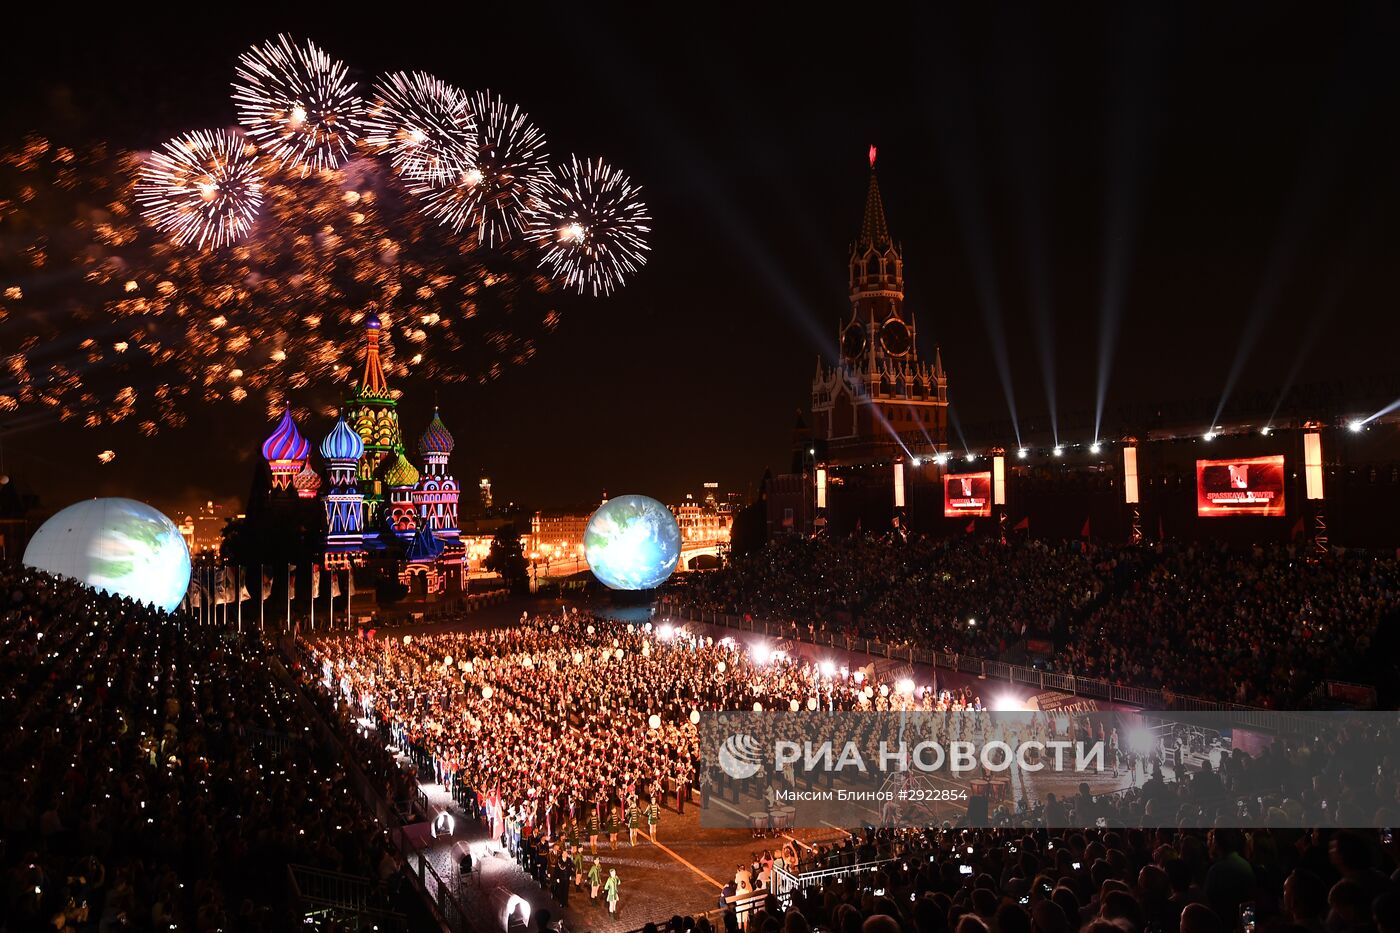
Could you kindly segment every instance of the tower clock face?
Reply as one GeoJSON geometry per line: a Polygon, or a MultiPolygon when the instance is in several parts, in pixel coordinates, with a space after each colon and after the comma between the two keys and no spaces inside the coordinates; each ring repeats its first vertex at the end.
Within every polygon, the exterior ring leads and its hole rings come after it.
{"type": "Polygon", "coordinates": [[[859,357],[866,347],[866,336],[864,328],[860,324],[852,323],[845,330],[842,335],[841,344],[842,354],[849,359],[859,357]]]}
{"type": "Polygon", "coordinates": [[[886,353],[896,356],[901,356],[909,352],[911,345],[911,339],[909,330],[906,324],[898,318],[892,317],[882,325],[880,332],[880,342],[886,353]]]}

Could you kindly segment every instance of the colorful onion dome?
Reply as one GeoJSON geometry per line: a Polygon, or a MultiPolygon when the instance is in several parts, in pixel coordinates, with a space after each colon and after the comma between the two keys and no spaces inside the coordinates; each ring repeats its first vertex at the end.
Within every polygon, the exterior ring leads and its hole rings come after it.
{"type": "Polygon", "coordinates": [[[419,442],[419,451],[421,455],[436,454],[451,454],[454,444],[454,439],[441,420],[439,411],[435,408],[434,416],[419,442]]]}
{"type": "Polygon", "coordinates": [[[304,464],[302,468],[292,479],[292,484],[302,498],[310,498],[315,495],[321,484],[321,478],[311,467],[309,461],[304,464]]]}
{"type": "Polygon", "coordinates": [[[391,487],[413,487],[419,482],[419,471],[400,452],[384,474],[384,483],[391,487]]]}
{"type": "Polygon", "coordinates": [[[342,414],[330,433],[324,438],[319,448],[322,457],[327,461],[357,461],[364,453],[364,443],[359,434],[349,426],[342,414]]]}
{"type": "Polygon", "coordinates": [[[288,406],[284,411],[283,417],[274,431],[263,444],[261,450],[264,459],[268,461],[294,461],[305,460],[309,453],[309,444],[299,432],[288,406]]]}
{"type": "Polygon", "coordinates": [[[365,327],[369,330],[380,330],[382,326],[381,322],[376,313],[370,312],[365,319],[365,327]]]}

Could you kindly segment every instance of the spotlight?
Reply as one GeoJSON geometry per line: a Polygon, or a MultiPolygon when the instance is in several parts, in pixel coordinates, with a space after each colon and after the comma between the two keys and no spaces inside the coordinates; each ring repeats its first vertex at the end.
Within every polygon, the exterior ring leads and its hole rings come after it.
{"type": "Polygon", "coordinates": [[[1096,454],[1100,453],[1101,449],[1100,443],[1096,441],[1090,445],[1090,452],[1096,454]]]}
{"type": "Polygon", "coordinates": [[[976,627],[976,622],[975,618],[969,618],[968,623],[968,627],[976,627]]]}
{"type": "Polygon", "coordinates": [[[1364,422],[1360,420],[1352,420],[1348,426],[1349,430],[1354,433],[1359,433],[1364,427],[1364,422]]]}
{"type": "Polygon", "coordinates": [[[1271,432],[1271,426],[1265,425],[1261,430],[1261,434],[1264,436],[1269,436],[1271,432]]]}
{"type": "Polygon", "coordinates": [[[921,458],[917,457],[913,457],[911,461],[912,466],[916,467],[920,466],[922,462],[921,458]]]}
{"type": "Polygon", "coordinates": [[[1026,459],[1028,456],[1028,450],[1024,448],[1018,449],[1018,458],[1022,459],[1026,459]]]}
{"type": "Polygon", "coordinates": [[[1012,694],[1003,694],[993,699],[992,710],[996,712],[1018,712],[1027,710],[1024,703],[1019,698],[1012,694]]]}
{"type": "Polygon", "coordinates": [[[752,646],[751,652],[753,660],[760,665],[766,664],[770,656],[770,649],[765,644],[757,643],[752,646]]]}
{"type": "Polygon", "coordinates": [[[939,465],[946,465],[948,458],[946,454],[940,454],[935,457],[935,462],[939,465]]]}
{"type": "Polygon", "coordinates": [[[969,463],[975,461],[977,454],[970,452],[966,455],[966,459],[969,463]]]}
{"type": "Polygon", "coordinates": [[[826,660],[821,663],[821,669],[822,675],[829,678],[835,674],[836,668],[834,663],[830,660],[826,660]]]}
{"type": "Polygon", "coordinates": [[[1216,435],[1213,431],[1208,431],[1203,437],[1204,440],[1208,442],[1214,439],[1216,435]]]}
{"type": "Polygon", "coordinates": [[[1053,455],[1060,458],[1063,454],[1063,447],[1057,444],[1053,449],[1053,455]]]}

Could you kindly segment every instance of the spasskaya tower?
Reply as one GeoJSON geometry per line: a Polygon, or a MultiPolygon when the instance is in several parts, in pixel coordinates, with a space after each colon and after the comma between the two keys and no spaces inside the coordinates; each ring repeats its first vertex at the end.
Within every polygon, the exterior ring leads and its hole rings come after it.
{"type": "Polygon", "coordinates": [[[891,238],[875,170],[875,147],[870,148],[870,175],[863,225],[849,256],[850,311],[838,333],[839,360],[831,366],[819,358],[812,386],[813,435],[823,443],[826,464],[834,467],[892,460],[910,453],[924,457],[947,450],[947,378],[936,346],[932,363],[920,359],[916,340],[918,323],[904,309],[904,275],[902,250],[891,238]]]}

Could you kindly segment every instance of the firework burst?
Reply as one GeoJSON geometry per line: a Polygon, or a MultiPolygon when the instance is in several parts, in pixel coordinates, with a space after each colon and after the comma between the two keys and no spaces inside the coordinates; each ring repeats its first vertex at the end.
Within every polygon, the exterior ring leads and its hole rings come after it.
{"type": "Polygon", "coordinates": [[[376,150],[387,155],[398,174],[410,183],[444,186],[452,185],[475,164],[477,154],[476,121],[468,94],[425,72],[397,72],[386,76],[376,84],[374,101],[369,111],[365,140],[376,150]]]}
{"type": "Polygon", "coordinates": [[[648,246],[643,236],[649,232],[647,208],[638,196],[640,188],[633,185],[621,171],[606,165],[601,159],[581,161],[574,156],[569,163],[552,171],[532,192],[525,236],[542,250],[540,265],[567,287],[574,287],[581,293],[608,294],[645,263],[648,246]]]}
{"type": "Polygon", "coordinates": [[[310,41],[298,45],[289,35],[283,34],[241,54],[232,91],[240,123],[272,159],[293,168],[300,166],[303,174],[315,169],[335,168],[347,160],[364,128],[365,104],[355,92],[356,84],[346,79],[347,68],[310,41]]]}
{"type": "Polygon", "coordinates": [[[423,200],[424,212],[460,233],[467,228],[474,230],[477,241],[489,247],[506,241],[522,232],[524,214],[530,193],[544,181],[548,174],[548,157],[543,134],[521,109],[486,91],[475,93],[471,102],[477,121],[477,159],[449,185],[418,183],[410,186],[412,191],[423,200]]]}
{"type": "Polygon", "coordinates": [[[254,149],[234,134],[218,130],[186,133],[166,143],[163,149],[152,153],[142,165],[136,190],[136,200],[148,220],[158,229],[169,234],[178,244],[215,249],[231,244],[246,235],[258,215],[262,203],[263,181],[254,149]]]}
{"type": "Polygon", "coordinates": [[[469,240],[426,217],[390,167],[377,157],[356,156],[338,169],[307,174],[273,163],[264,172],[261,217],[250,235],[230,248],[208,252],[186,248],[153,230],[130,205],[142,162],[139,156],[99,149],[72,151],[35,138],[16,150],[0,150],[0,411],[71,420],[93,427],[134,423],[144,435],[183,425],[194,411],[220,404],[277,405],[290,394],[321,409],[333,409],[363,367],[363,317],[372,308],[384,323],[380,354],[392,386],[488,382],[529,361],[560,322],[551,280],[538,266],[536,252],[521,239],[493,251],[471,249],[469,240]]]}

